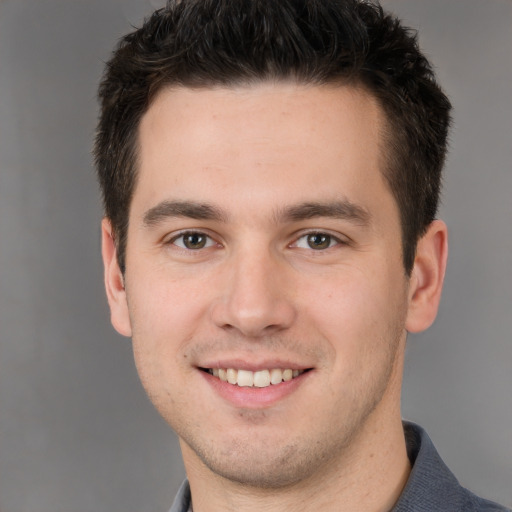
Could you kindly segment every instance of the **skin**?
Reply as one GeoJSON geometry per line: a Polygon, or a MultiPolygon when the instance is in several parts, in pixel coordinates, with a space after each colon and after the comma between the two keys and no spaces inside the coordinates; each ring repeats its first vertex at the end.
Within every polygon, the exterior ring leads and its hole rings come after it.
{"type": "Polygon", "coordinates": [[[446,225],[436,220],[419,243],[412,276],[404,274],[398,207],[382,175],[386,155],[381,143],[386,121],[376,101],[366,92],[350,87],[312,87],[281,83],[225,89],[167,89],[160,92],[141,121],[138,180],[130,210],[125,276],[119,271],[110,224],[103,221],[103,251],[106,285],[113,325],[120,333],[132,337],[135,359],[141,381],[157,409],[178,434],[193,496],[194,510],[309,510],[313,506],[329,510],[386,511],[396,502],[409,473],[399,407],[406,331],[422,331],[434,321],[440,297],[447,253],[446,225]],[[200,368],[216,366],[258,368],[288,367],[308,369],[287,393],[270,399],[255,389],[240,396],[223,395],[200,368]],[[203,248],[186,248],[183,231],[206,237],[203,248]],[[321,248],[311,248],[311,233],[330,237],[321,248]]]}

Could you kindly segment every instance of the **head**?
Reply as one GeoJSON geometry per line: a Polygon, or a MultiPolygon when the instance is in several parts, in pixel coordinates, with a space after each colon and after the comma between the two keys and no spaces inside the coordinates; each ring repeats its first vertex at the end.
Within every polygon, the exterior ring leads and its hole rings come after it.
{"type": "Polygon", "coordinates": [[[237,2],[182,0],[153,15],[141,29],[124,38],[110,62],[101,88],[102,112],[95,150],[105,201],[103,240],[106,284],[114,327],[131,338],[140,378],[155,406],[179,435],[188,473],[214,474],[256,488],[290,486],[329,471],[351,473],[349,461],[364,460],[373,468],[383,445],[392,458],[406,457],[400,418],[400,388],[406,331],[425,329],[435,318],[446,258],[445,224],[434,221],[445,142],[449,106],[411,34],[373,4],[350,1],[275,2],[254,0],[237,2]]]}
{"type": "Polygon", "coordinates": [[[419,48],[415,34],[374,3],[354,0],[336,1],[313,0],[301,2],[264,0],[235,2],[212,0],[171,1],[166,7],[154,13],[141,28],[123,38],[108,64],[100,89],[101,111],[94,151],[106,216],[111,221],[120,268],[124,272],[127,233],[131,200],[137,183],[139,125],[142,117],[161,89],[171,86],[182,86],[196,89],[256,84],[262,82],[290,82],[313,85],[346,84],[363,88],[376,99],[385,114],[382,141],[386,159],[382,172],[399,208],[401,222],[403,261],[406,274],[411,273],[418,240],[435,217],[438,205],[442,169],[446,153],[450,103],[435,81],[431,66],[419,48]]]}

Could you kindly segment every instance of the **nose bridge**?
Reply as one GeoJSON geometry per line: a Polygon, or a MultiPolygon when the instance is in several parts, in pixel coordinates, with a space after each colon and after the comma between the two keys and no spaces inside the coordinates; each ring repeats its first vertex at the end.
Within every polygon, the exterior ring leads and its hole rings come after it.
{"type": "Polygon", "coordinates": [[[226,265],[222,288],[213,312],[214,321],[219,327],[233,329],[248,337],[258,337],[277,332],[290,326],[293,321],[295,313],[290,294],[290,284],[286,285],[286,277],[285,265],[267,244],[255,242],[233,252],[226,265]]]}

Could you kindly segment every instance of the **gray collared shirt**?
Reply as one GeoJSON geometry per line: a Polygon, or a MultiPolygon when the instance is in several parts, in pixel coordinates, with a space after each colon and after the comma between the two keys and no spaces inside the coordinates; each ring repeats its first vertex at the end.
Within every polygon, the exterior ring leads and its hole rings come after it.
{"type": "MultiPolygon", "coordinates": [[[[407,483],[398,501],[390,512],[512,512],[511,510],[476,496],[460,485],[455,477],[443,462],[425,431],[417,425],[404,421],[404,429],[407,445],[408,455],[412,465],[412,469],[407,483]]],[[[190,490],[187,480],[182,485],[169,512],[188,512],[191,508],[191,499],[190,490]]]]}

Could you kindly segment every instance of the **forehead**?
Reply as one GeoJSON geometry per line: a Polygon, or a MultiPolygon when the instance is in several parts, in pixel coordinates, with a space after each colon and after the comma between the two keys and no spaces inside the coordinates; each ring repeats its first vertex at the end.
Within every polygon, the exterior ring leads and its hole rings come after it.
{"type": "Polygon", "coordinates": [[[256,206],[262,195],[267,199],[274,194],[276,200],[282,201],[285,193],[299,201],[335,199],[334,183],[339,194],[348,195],[382,183],[381,133],[384,123],[383,114],[375,99],[362,89],[349,86],[309,86],[286,83],[265,83],[238,87],[206,89],[168,88],[160,91],[141,121],[139,132],[139,173],[135,196],[145,203],[194,195],[203,196],[210,202],[212,196],[223,202],[229,201],[225,187],[256,206]]]}
{"type": "MultiPolygon", "coordinates": [[[[175,136],[204,135],[226,135],[232,129],[231,135],[234,142],[240,136],[255,134],[255,130],[264,130],[259,135],[271,136],[276,133],[283,137],[282,129],[288,119],[293,136],[309,137],[326,125],[328,129],[342,129],[349,124],[352,132],[364,130],[368,136],[378,136],[377,131],[384,122],[384,115],[375,97],[361,87],[346,85],[306,85],[284,82],[263,82],[231,87],[198,88],[178,87],[163,88],[153,100],[147,112],[143,115],[139,132],[142,139],[145,132],[164,129],[175,136]],[[368,128],[373,128],[372,133],[368,133],[368,128]],[[216,134],[207,132],[212,129],[216,134]]],[[[202,138],[196,141],[198,145],[209,141],[202,138]]],[[[339,131],[334,136],[344,135],[339,131]]]]}

